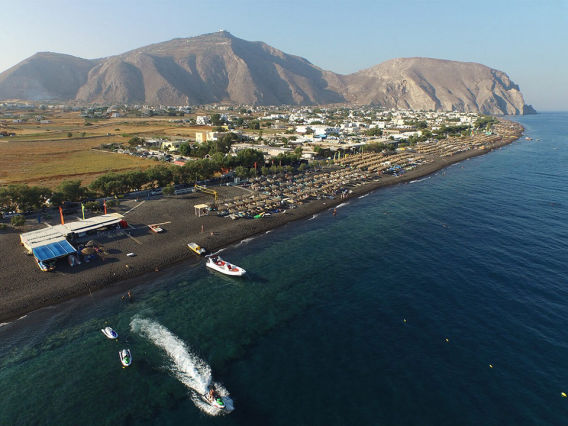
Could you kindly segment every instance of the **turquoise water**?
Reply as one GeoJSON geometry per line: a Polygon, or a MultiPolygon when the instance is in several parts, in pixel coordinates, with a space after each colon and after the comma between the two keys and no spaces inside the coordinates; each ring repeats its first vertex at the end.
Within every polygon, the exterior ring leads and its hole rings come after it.
{"type": "Polygon", "coordinates": [[[492,153],[460,163],[419,181],[380,190],[342,206],[334,218],[329,211],[228,248],[221,255],[251,272],[246,280],[231,279],[209,272],[195,258],[135,287],[135,303],[122,303],[119,295],[102,293],[38,312],[0,328],[0,424],[136,424],[343,425],[347,424],[440,425],[565,424],[568,413],[568,369],[568,225],[568,113],[551,113],[518,118],[534,141],[521,140],[492,153]],[[203,403],[199,397],[213,381],[233,411],[225,415],[203,403]],[[134,355],[132,367],[121,369],[117,351],[128,346],[134,355]],[[110,324],[120,335],[118,342],[107,340],[98,329],[110,324]]]}

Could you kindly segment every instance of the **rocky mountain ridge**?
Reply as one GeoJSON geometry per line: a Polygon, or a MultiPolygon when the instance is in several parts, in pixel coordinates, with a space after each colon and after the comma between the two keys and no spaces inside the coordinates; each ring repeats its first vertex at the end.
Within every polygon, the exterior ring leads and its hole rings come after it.
{"type": "Polygon", "coordinates": [[[176,39],[143,47],[112,57],[90,60],[49,52],[38,53],[0,74],[0,99],[76,101],[82,103],[134,103],[174,105],[221,103],[264,105],[308,105],[341,103],[429,110],[447,110],[468,111],[495,114],[523,114],[535,112],[531,107],[526,105],[518,86],[504,73],[479,64],[424,58],[403,58],[393,59],[349,75],[342,75],[321,69],[303,58],[285,53],[262,42],[252,42],[243,40],[222,31],[197,37],[176,39]]]}

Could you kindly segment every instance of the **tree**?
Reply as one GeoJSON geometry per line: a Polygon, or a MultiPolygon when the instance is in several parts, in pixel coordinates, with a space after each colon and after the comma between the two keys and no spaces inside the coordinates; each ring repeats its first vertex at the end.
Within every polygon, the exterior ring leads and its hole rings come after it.
{"type": "Polygon", "coordinates": [[[57,186],[56,191],[61,193],[64,201],[78,201],[82,198],[84,193],[84,189],[81,185],[81,180],[65,180],[57,186]]]}
{"type": "Polygon", "coordinates": [[[191,147],[189,143],[185,143],[185,142],[181,144],[178,149],[181,155],[186,156],[190,156],[191,154],[191,147]]]}
{"type": "Polygon", "coordinates": [[[22,215],[16,215],[11,218],[11,222],[10,220],[12,226],[17,227],[23,226],[25,223],[25,217],[22,215]]]}
{"type": "Polygon", "coordinates": [[[173,178],[173,174],[171,168],[161,165],[148,169],[147,174],[149,182],[153,184],[156,183],[159,187],[163,187],[172,182],[173,178]]]}
{"type": "Polygon", "coordinates": [[[382,136],[383,133],[381,129],[377,127],[371,129],[369,129],[364,132],[366,136],[382,136]]]}
{"type": "Polygon", "coordinates": [[[211,115],[211,122],[213,126],[220,126],[223,124],[223,120],[221,120],[221,115],[217,113],[211,115]]]}
{"type": "Polygon", "coordinates": [[[175,191],[175,190],[174,186],[170,184],[163,188],[163,194],[166,195],[173,195],[175,191]]]}
{"type": "Polygon", "coordinates": [[[72,133],[70,132],[68,132],[67,135],[68,138],[71,138],[72,137],[72,133]]]}
{"type": "Polygon", "coordinates": [[[142,170],[137,170],[128,172],[123,176],[125,177],[130,190],[139,190],[150,180],[146,172],[142,170]]]}
{"type": "Polygon", "coordinates": [[[237,153],[237,164],[249,168],[254,167],[254,164],[260,165],[264,164],[264,154],[260,151],[250,148],[242,150],[237,153]]]}
{"type": "Polygon", "coordinates": [[[128,145],[129,145],[132,147],[134,147],[138,145],[142,145],[145,141],[141,138],[137,136],[135,136],[128,141],[128,145]]]}
{"type": "Polygon", "coordinates": [[[239,178],[244,179],[248,177],[248,168],[247,168],[243,166],[239,166],[235,168],[235,173],[239,178]]]}

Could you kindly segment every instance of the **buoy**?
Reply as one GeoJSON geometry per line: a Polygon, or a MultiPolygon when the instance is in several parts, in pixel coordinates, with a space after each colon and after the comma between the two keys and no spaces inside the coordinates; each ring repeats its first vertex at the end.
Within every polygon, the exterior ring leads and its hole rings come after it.
{"type": "Polygon", "coordinates": [[[491,364],[488,365],[490,366],[488,367],[493,368],[493,365],[491,364]]]}
{"type": "Polygon", "coordinates": [[[444,340],[447,342],[449,342],[449,339],[447,338],[444,340]]]}
{"type": "Polygon", "coordinates": [[[405,319],[403,319],[403,322],[406,323],[408,321],[405,319]]]}
{"type": "Polygon", "coordinates": [[[567,398],[567,394],[565,392],[561,392],[561,396],[565,398],[566,396],[567,398]]]}

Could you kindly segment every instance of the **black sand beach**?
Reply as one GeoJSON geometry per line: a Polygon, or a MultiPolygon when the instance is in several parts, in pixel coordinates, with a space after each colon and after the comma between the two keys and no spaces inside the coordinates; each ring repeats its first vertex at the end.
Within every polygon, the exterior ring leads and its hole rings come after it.
{"type": "MultiPolygon", "coordinates": [[[[187,248],[187,243],[195,242],[213,251],[246,238],[329,209],[345,201],[345,198],[314,200],[282,213],[259,219],[246,219],[232,220],[226,217],[210,216],[197,217],[194,213],[194,205],[211,201],[211,195],[196,193],[183,196],[121,201],[120,206],[110,210],[123,214],[130,227],[126,230],[110,231],[97,239],[109,254],[103,258],[71,268],[65,261],[58,262],[56,271],[50,273],[42,272],[20,244],[19,233],[41,228],[45,225],[28,223],[22,230],[0,230],[0,321],[9,321],[34,310],[105,288],[110,288],[127,279],[160,271],[173,264],[189,259],[196,259],[196,255],[187,248]],[[157,234],[150,231],[147,225],[161,223],[165,232],[157,234]],[[126,253],[135,253],[135,257],[127,257],[126,253]]],[[[473,150],[438,159],[432,163],[416,168],[399,177],[384,175],[377,181],[354,187],[348,198],[359,196],[385,186],[409,182],[433,173],[452,164],[487,152],[512,142],[520,137],[523,129],[520,125],[517,131],[505,136],[482,150],[473,150]]],[[[237,187],[217,187],[220,197],[225,198],[241,194],[244,189],[237,187]]],[[[58,218],[53,218],[50,223],[55,224],[58,218]]],[[[76,220],[74,216],[66,220],[76,220]]]]}

